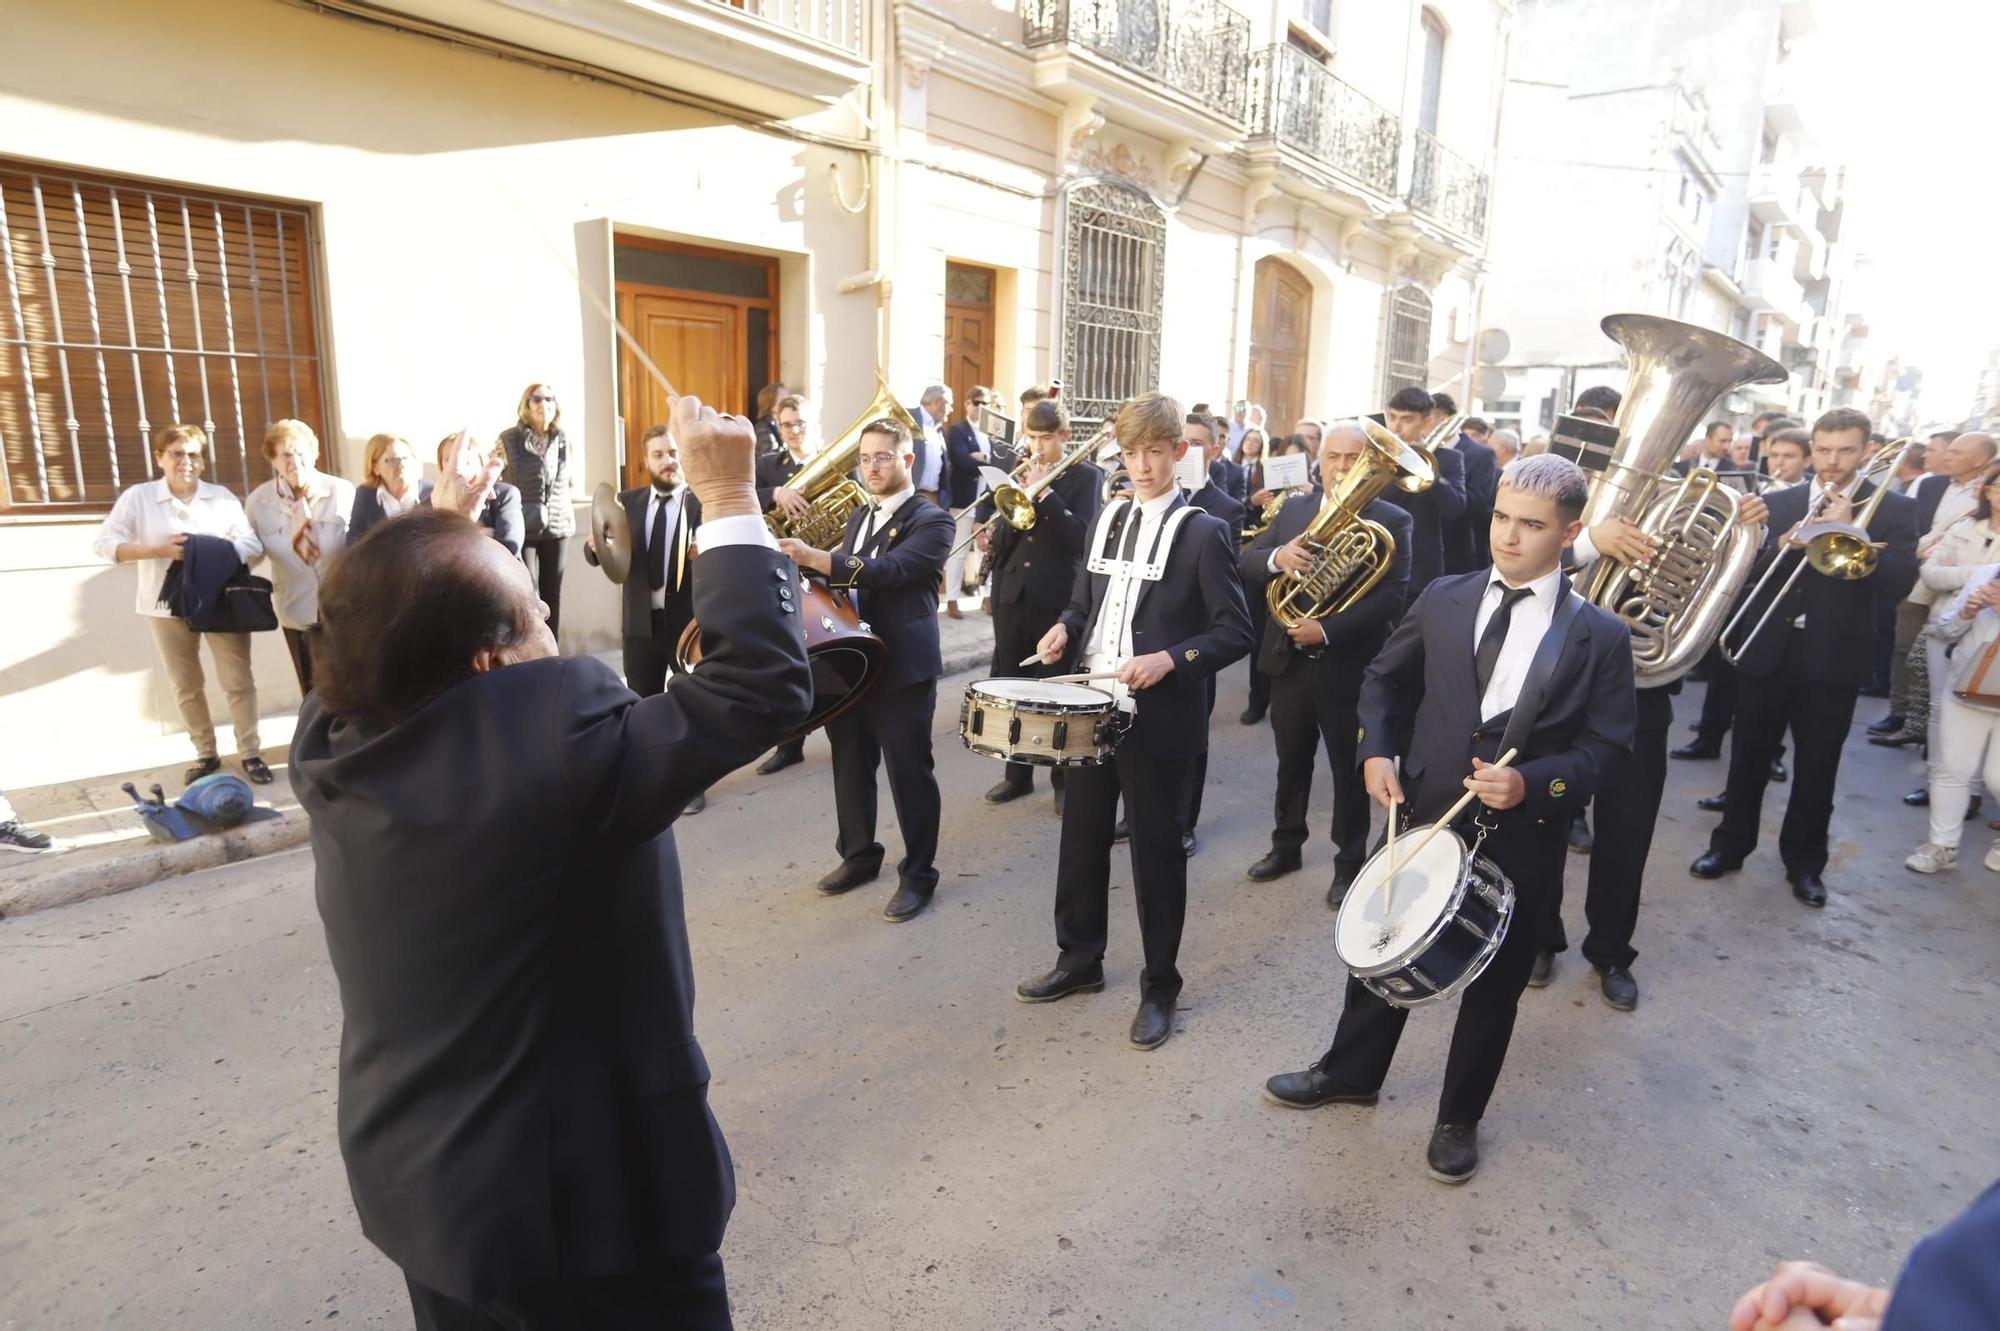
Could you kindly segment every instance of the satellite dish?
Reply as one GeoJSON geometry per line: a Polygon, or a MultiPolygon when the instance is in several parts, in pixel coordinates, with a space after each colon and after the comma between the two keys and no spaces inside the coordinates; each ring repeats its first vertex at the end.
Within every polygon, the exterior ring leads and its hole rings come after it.
{"type": "Polygon", "coordinates": [[[1511,337],[1501,328],[1488,328],[1481,332],[1477,345],[1477,357],[1480,362],[1487,364],[1494,364],[1505,360],[1511,349],[1511,337]]]}
{"type": "Polygon", "coordinates": [[[1491,403],[1505,396],[1507,384],[1507,372],[1489,364],[1477,371],[1474,377],[1474,396],[1483,402],[1491,403]]]}

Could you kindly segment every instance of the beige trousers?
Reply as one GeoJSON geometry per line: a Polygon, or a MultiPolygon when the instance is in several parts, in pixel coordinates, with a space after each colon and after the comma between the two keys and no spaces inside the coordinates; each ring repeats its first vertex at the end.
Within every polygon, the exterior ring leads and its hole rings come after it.
{"type": "Polygon", "coordinates": [[[238,756],[261,756],[257,699],[252,671],[249,633],[196,633],[183,620],[145,615],[169,679],[179,712],[200,758],[218,757],[216,739],[207,701],[199,646],[207,641],[236,731],[238,756]]]}

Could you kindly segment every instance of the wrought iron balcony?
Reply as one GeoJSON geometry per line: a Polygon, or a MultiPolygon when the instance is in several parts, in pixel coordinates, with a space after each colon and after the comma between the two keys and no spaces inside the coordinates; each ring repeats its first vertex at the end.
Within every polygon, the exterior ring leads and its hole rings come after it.
{"type": "Polygon", "coordinates": [[[1473,239],[1484,239],[1487,224],[1488,177],[1467,160],[1445,148],[1434,136],[1422,130],[1414,131],[1412,171],[1409,195],[1411,208],[1452,231],[1473,239]]]}
{"type": "Polygon", "coordinates": [[[1252,134],[1275,139],[1308,155],[1379,193],[1393,195],[1396,189],[1401,133],[1399,117],[1326,70],[1324,66],[1294,45],[1281,43],[1257,52],[1250,71],[1252,134]]]}
{"type": "Polygon", "coordinates": [[[1163,85],[1160,90],[1184,96],[1231,120],[1243,121],[1246,110],[1250,31],[1248,19],[1217,0],[1023,0],[1024,45],[1033,48],[1071,42],[1163,85]]]}
{"type": "Polygon", "coordinates": [[[844,50],[861,53],[865,34],[863,0],[710,0],[727,8],[734,8],[782,28],[844,50]]]}

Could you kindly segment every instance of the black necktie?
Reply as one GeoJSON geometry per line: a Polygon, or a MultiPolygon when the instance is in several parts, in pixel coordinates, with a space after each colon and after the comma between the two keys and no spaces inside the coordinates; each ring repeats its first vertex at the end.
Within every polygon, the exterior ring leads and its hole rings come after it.
{"type": "Polygon", "coordinates": [[[1503,594],[1500,604],[1492,615],[1476,646],[1475,659],[1476,693],[1479,698],[1483,699],[1505,642],[1514,605],[1533,594],[1532,588],[1506,589],[1502,583],[1503,594]]]}
{"type": "Polygon", "coordinates": [[[666,586],[666,556],[667,534],[666,520],[668,505],[667,497],[656,495],[654,514],[648,537],[648,560],[647,573],[649,590],[660,591],[666,586]]]}

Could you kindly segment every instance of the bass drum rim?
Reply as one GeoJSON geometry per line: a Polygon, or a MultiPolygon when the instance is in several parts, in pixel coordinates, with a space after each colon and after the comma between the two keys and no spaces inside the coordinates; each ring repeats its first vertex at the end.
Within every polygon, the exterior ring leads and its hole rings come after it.
{"type": "MultiPolygon", "coordinates": [[[[812,706],[802,724],[777,742],[782,745],[798,741],[847,712],[864,698],[879,678],[887,660],[887,644],[863,625],[848,598],[811,580],[804,579],[799,610],[805,628],[806,654],[814,681],[812,706]],[[838,676],[847,685],[840,693],[821,687],[828,671],[838,676]],[[814,616],[833,619],[833,629],[819,630],[814,616]]],[[[701,661],[700,623],[691,619],[677,640],[674,659],[675,670],[685,674],[701,661]]]]}

